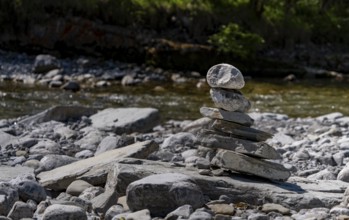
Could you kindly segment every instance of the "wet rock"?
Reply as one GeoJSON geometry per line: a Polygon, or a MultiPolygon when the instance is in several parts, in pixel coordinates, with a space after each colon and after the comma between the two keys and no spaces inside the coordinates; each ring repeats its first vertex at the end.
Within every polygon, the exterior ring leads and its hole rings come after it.
{"type": "Polygon", "coordinates": [[[136,132],[145,132],[150,130],[154,127],[159,123],[159,113],[157,109],[151,108],[109,108],[101,111],[91,116],[90,117],[92,121],[92,126],[104,131],[111,131],[117,134],[129,133],[136,132]]]}
{"type": "Polygon", "coordinates": [[[230,90],[218,89],[212,88],[210,91],[211,97],[216,107],[224,109],[224,110],[234,112],[234,111],[239,112],[246,112],[251,108],[251,104],[239,91],[235,90],[230,90]]]}
{"type": "Polygon", "coordinates": [[[170,173],[166,174],[152,175],[137,181],[131,183],[127,188],[127,204],[132,211],[145,209],[149,209],[153,216],[166,216],[170,212],[174,210],[179,206],[188,204],[195,208],[201,207],[204,203],[204,198],[201,190],[190,177],[182,174],[174,173],[170,173]]]}
{"type": "Polygon", "coordinates": [[[211,67],[208,71],[206,76],[207,80],[207,82],[210,86],[210,87],[214,88],[219,87],[217,88],[235,89],[239,89],[243,88],[245,84],[243,76],[239,70],[235,67],[229,64],[222,63],[211,67]]]}
{"type": "Polygon", "coordinates": [[[235,112],[227,111],[223,109],[206,107],[201,107],[200,110],[200,112],[203,116],[208,117],[214,119],[221,119],[227,121],[233,122],[247,126],[251,126],[253,124],[254,120],[246,114],[239,112],[235,112]]]}
{"type": "Polygon", "coordinates": [[[80,90],[80,84],[78,82],[74,81],[70,81],[61,86],[62,89],[74,92],[76,92],[80,90]]]}
{"type": "Polygon", "coordinates": [[[211,162],[214,165],[244,173],[249,173],[258,176],[270,179],[279,180],[286,180],[290,177],[291,173],[286,168],[279,164],[267,161],[257,159],[250,157],[231,151],[223,150],[219,150],[215,157],[211,162]]]}
{"type": "Polygon", "coordinates": [[[42,219],[45,220],[64,220],[68,219],[83,220],[87,220],[87,216],[85,212],[82,208],[75,206],[71,205],[53,204],[46,208],[46,210],[44,211],[42,219]]]}
{"type": "Polygon", "coordinates": [[[45,54],[41,54],[36,56],[35,61],[33,65],[33,72],[36,73],[46,73],[51,70],[60,68],[60,64],[58,60],[54,57],[50,55],[45,54]]]}

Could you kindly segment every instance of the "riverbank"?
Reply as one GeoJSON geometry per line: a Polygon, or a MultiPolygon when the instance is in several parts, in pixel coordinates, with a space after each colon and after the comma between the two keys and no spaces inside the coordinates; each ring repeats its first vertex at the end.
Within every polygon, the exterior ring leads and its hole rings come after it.
{"type": "Polygon", "coordinates": [[[349,181],[347,168],[349,143],[349,117],[337,112],[312,118],[291,118],[286,115],[269,113],[249,113],[254,120],[254,127],[274,135],[266,141],[283,156],[277,162],[283,164],[293,175],[285,182],[278,182],[210,167],[209,160],[213,155],[196,140],[196,132],[209,122],[204,119],[180,121],[171,120],[161,124],[158,110],[151,108],[127,108],[105,109],[98,112],[94,109],[80,106],[64,106],[49,109],[36,115],[1,120],[0,136],[1,154],[0,191],[6,199],[0,200],[1,204],[0,214],[11,218],[22,217],[45,219],[54,216],[58,209],[60,215],[74,215],[79,219],[94,218],[119,219],[127,216],[142,219],[170,219],[182,216],[188,219],[200,219],[229,218],[240,219],[263,218],[275,219],[336,218],[343,219],[348,218],[347,197],[346,189],[349,181]],[[185,204],[175,200],[170,211],[164,213],[164,202],[170,195],[162,193],[160,198],[156,195],[158,191],[157,184],[164,187],[175,183],[184,183],[173,195],[183,200],[185,204]],[[141,206],[131,199],[132,194],[131,185],[141,184],[142,180],[147,185],[147,198],[141,206]],[[158,175],[164,175],[168,181],[164,183],[158,175]],[[144,177],[153,175],[154,179],[149,182],[144,177]],[[188,198],[194,197],[200,199],[194,201],[188,198]],[[176,173],[175,177],[167,173],[176,173]]]}

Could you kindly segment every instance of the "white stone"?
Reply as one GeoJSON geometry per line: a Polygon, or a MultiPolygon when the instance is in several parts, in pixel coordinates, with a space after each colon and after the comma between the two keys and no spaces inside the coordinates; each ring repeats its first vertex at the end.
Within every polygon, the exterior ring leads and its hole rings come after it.
{"type": "Polygon", "coordinates": [[[243,76],[241,72],[235,67],[229,64],[221,63],[223,64],[218,64],[214,66],[213,66],[208,70],[206,78],[207,78],[207,82],[211,87],[218,88],[235,89],[239,89],[243,88],[245,84],[243,76]]]}

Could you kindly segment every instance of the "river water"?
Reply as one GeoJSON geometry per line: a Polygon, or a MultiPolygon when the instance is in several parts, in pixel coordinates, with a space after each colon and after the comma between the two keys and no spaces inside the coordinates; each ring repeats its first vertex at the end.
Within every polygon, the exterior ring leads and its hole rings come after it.
{"type": "MultiPolygon", "coordinates": [[[[13,118],[30,114],[34,114],[52,106],[57,105],[79,104],[102,109],[109,107],[153,107],[159,109],[163,120],[176,119],[176,120],[195,119],[201,117],[198,109],[202,106],[214,106],[209,96],[209,87],[199,88],[196,87],[197,80],[184,83],[152,84],[141,85],[129,87],[124,87],[116,83],[109,87],[105,88],[84,89],[79,92],[75,93],[63,91],[59,89],[51,89],[44,87],[23,86],[23,84],[5,83],[0,83],[0,119],[9,118],[13,118]],[[153,88],[160,86],[165,89],[160,91],[153,88]]],[[[269,112],[286,114],[292,117],[300,117],[317,116],[333,112],[341,112],[346,115],[349,115],[349,82],[336,82],[328,80],[309,80],[297,82],[284,82],[279,79],[246,80],[246,85],[241,91],[252,102],[252,107],[250,111],[269,112]]]]}

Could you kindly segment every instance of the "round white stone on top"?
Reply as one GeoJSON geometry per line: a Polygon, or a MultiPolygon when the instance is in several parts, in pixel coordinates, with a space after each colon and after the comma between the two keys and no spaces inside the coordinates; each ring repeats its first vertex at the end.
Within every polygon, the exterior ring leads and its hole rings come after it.
{"type": "Polygon", "coordinates": [[[243,76],[241,72],[235,67],[229,64],[221,63],[223,64],[218,64],[213,66],[208,70],[206,78],[207,78],[207,83],[213,88],[237,89],[239,89],[243,88],[245,84],[243,76]]]}

